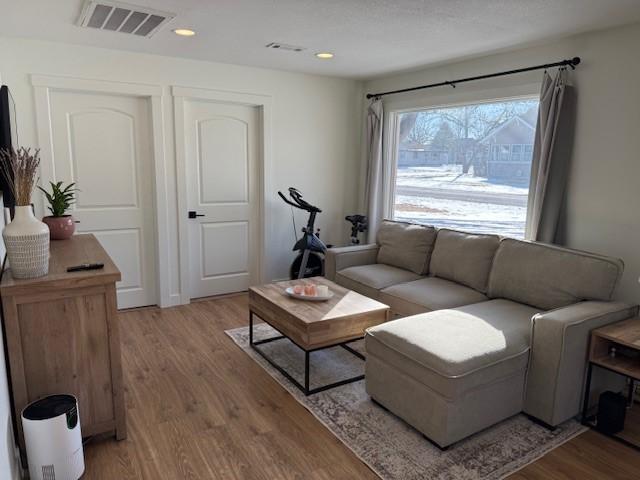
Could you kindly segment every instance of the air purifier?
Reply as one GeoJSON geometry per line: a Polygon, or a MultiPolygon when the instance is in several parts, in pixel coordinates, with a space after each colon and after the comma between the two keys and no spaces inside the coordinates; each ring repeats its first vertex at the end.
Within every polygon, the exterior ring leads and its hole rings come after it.
{"type": "Polygon", "coordinates": [[[28,405],[22,412],[22,421],[30,479],[35,480],[78,480],[84,472],[84,459],[77,399],[71,395],[51,395],[38,400],[28,405]]]}

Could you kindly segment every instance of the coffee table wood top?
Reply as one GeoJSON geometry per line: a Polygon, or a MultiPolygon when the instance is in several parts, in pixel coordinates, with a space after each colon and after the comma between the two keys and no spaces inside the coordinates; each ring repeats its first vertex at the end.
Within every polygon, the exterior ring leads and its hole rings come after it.
{"type": "Polygon", "coordinates": [[[306,351],[341,343],[362,337],[366,328],[385,322],[389,317],[389,307],[377,301],[345,288],[323,277],[315,277],[307,279],[279,282],[249,288],[249,307],[252,312],[288,337],[306,351]],[[296,285],[312,283],[319,285],[327,285],[334,295],[331,299],[323,302],[315,302],[296,299],[288,296],[285,292],[285,288],[296,285]]]}

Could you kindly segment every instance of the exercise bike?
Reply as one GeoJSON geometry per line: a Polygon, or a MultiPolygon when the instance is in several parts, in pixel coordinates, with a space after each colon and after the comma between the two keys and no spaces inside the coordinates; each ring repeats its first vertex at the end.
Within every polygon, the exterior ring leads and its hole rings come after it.
{"type": "Polygon", "coordinates": [[[368,227],[368,220],[366,216],[358,214],[345,216],[345,220],[351,223],[351,245],[360,245],[359,233],[363,233],[367,231],[368,227]]]}
{"type": "MultiPolygon", "coordinates": [[[[277,192],[284,202],[293,207],[299,209],[309,212],[309,216],[306,227],[302,228],[303,236],[297,240],[292,250],[300,252],[293,262],[290,268],[290,279],[298,279],[315,276],[320,276],[324,274],[324,258],[319,254],[324,254],[327,249],[324,243],[320,240],[319,235],[314,226],[316,215],[322,211],[319,208],[310,204],[304,200],[302,194],[296,189],[291,186],[288,190],[291,199],[289,199],[280,191],[277,192]]],[[[294,221],[294,234],[295,232],[295,219],[294,221]]]]}

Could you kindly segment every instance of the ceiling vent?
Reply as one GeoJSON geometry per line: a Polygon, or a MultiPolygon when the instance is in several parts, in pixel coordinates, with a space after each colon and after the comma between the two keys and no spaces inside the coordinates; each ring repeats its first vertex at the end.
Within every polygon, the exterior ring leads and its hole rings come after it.
{"type": "Polygon", "coordinates": [[[306,48],[304,47],[287,44],[276,42],[272,42],[264,46],[267,48],[283,50],[290,51],[300,52],[306,50],[306,48]]]}
{"type": "Polygon", "coordinates": [[[87,0],[84,5],[82,12],[78,21],[79,26],[137,35],[143,37],[150,37],[159,30],[159,28],[174,18],[174,14],[119,2],[87,0]]]}

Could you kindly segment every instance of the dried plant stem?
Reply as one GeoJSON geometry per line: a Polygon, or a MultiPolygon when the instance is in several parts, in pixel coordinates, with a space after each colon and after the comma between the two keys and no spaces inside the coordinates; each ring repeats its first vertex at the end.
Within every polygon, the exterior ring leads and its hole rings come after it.
{"type": "Polygon", "coordinates": [[[6,149],[0,150],[0,162],[2,169],[2,173],[16,201],[16,206],[27,206],[31,204],[31,196],[36,180],[40,162],[39,153],[39,149],[36,149],[32,155],[30,148],[19,147],[17,151],[13,149],[6,149]]]}

